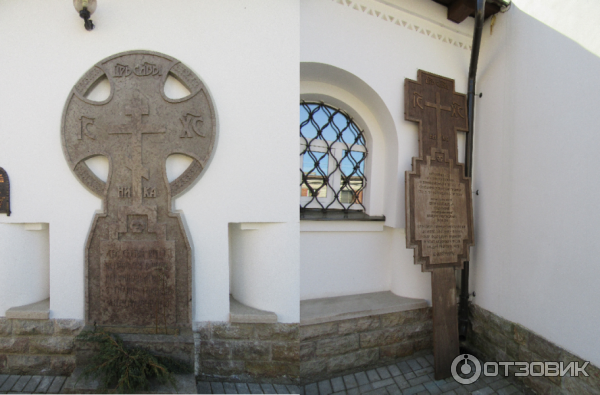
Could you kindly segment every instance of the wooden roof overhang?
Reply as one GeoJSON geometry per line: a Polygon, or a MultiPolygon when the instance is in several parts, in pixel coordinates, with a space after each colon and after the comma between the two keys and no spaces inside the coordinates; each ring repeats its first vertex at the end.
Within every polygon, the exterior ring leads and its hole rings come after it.
{"type": "MultiPolygon", "coordinates": [[[[476,9],[476,0],[432,0],[437,3],[446,6],[448,10],[447,18],[456,23],[460,23],[468,17],[470,16],[474,17],[476,9]]],[[[501,11],[502,7],[510,4],[510,0],[487,0],[486,3],[484,16],[487,18],[501,11]]]]}

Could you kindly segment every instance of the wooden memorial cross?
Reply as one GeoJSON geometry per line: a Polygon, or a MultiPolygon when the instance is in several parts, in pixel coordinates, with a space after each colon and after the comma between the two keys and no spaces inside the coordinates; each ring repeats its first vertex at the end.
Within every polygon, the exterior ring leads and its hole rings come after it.
{"type": "Polygon", "coordinates": [[[416,82],[405,78],[405,119],[419,123],[419,157],[413,157],[412,171],[406,171],[406,230],[407,248],[414,248],[414,264],[421,264],[423,272],[432,271],[433,336],[435,379],[449,378],[451,364],[454,358],[459,355],[458,328],[458,318],[456,300],[455,268],[462,268],[464,262],[469,260],[469,247],[473,245],[473,232],[471,180],[464,176],[464,165],[458,162],[456,131],[468,131],[466,108],[466,95],[454,92],[454,80],[419,70],[416,82]]]}

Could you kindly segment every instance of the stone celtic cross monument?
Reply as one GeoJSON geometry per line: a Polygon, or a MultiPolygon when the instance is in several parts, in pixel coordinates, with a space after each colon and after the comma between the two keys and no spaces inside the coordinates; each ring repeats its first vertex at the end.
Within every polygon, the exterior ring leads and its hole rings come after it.
{"type": "Polygon", "coordinates": [[[65,156],[73,173],[89,190],[103,199],[103,212],[95,215],[86,246],[86,324],[113,327],[147,327],[168,329],[191,326],[191,248],[180,216],[172,211],[171,199],[185,190],[203,171],[211,155],[216,135],[215,111],[209,92],[193,72],[177,60],[163,54],[144,51],[133,51],[116,55],[103,60],[90,69],[74,86],[65,105],[62,122],[62,143],[65,156]],[[165,166],[168,155],[182,154],[192,158],[192,163],[181,176],[169,183],[165,166]],[[172,100],[165,95],[164,86],[169,74],[178,79],[191,93],[182,99],[172,100]],[[107,157],[110,165],[107,182],[101,180],[86,166],[86,160],[99,155],[107,157]],[[109,79],[111,90],[109,97],[101,102],[90,101],[85,95],[105,76],[109,79]]]}
{"type": "Polygon", "coordinates": [[[473,229],[471,179],[464,176],[464,166],[458,162],[456,131],[468,131],[465,95],[454,92],[454,80],[419,70],[417,81],[405,79],[405,119],[419,123],[419,157],[413,157],[411,172],[406,171],[406,233],[407,247],[414,249],[415,264],[422,264],[422,271],[432,271],[433,334],[436,379],[449,377],[451,364],[454,358],[459,355],[455,268],[462,268],[464,262],[469,260],[469,247],[473,245],[473,229]]]}

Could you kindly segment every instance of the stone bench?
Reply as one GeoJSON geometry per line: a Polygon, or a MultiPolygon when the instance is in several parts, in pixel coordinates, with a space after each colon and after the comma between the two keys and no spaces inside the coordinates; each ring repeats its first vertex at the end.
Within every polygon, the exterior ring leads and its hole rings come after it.
{"type": "Polygon", "coordinates": [[[431,309],[425,300],[402,297],[387,291],[372,293],[301,301],[300,312],[300,372],[303,382],[313,381],[387,364],[395,360],[432,347],[432,330],[431,309]]]}

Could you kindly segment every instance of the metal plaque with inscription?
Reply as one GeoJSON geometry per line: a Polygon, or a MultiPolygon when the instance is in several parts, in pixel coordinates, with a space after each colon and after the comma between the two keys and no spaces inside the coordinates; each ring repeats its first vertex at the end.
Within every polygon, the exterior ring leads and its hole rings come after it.
{"type": "Polygon", "coordinates": [[[132,51],[112,56],[96,64],[74,86],[65,105],[62,123],[62,139],[64,154],[75,176],[91,191],[103,199],[104,212],[95,215],[86,246],[86,323],[109,326],[178,328],[191,326],[191,249],[180,215],[172,212],[171,199],[185,190],[203,171],[212,153],[216,135],[216,125],[214,105],[208,91],[198,77],[187,67],[172,57],[149,51],[132,51]],[[192,164],[176,179],[169,183],[166,173],[166,159],[173,154],[182,154],[192,158],[192,164]],[[98,178],[86,164],[86,160],[99,155],[109,158],[109,174],[106,182],[98,178]],[[170,99],[165,95],[164,88],[168,75],[173,76],[191,92],[182,99],[170,99]],[[89,100],[86,96],[105,77],[110,83],[110,94],[106,100],[99,102],[89,100]]]}
{"type": "Polygon", "coordinates": [[[436,378],[449,377],[451,362],[458,354],[458,328],[454,268],[462,268],[464,262],[469,260],[469,247],[473,245],[473,226],[471,180],[465,176],[463,164],[458,163],[457,142],[457,131],[469,131],[466,108],[466,95],[454,92],[454,80],[419,70],[416,82],[405,78],[405,119],[419,123],[419,157],[413,157],[412,171],[406,171],[406,247],[414,249],[414,263],[422,265],[422,271],[432,272],[432,291],[434,330],[434,350],[436,378]]]}
{"type": "Polygon", "coordinates": [[[10,208],[10,186],[8,174],[6,172],[1,166],[0,169],[0,214],[7,214],[9,217],[11,213],[10,208]]]}

